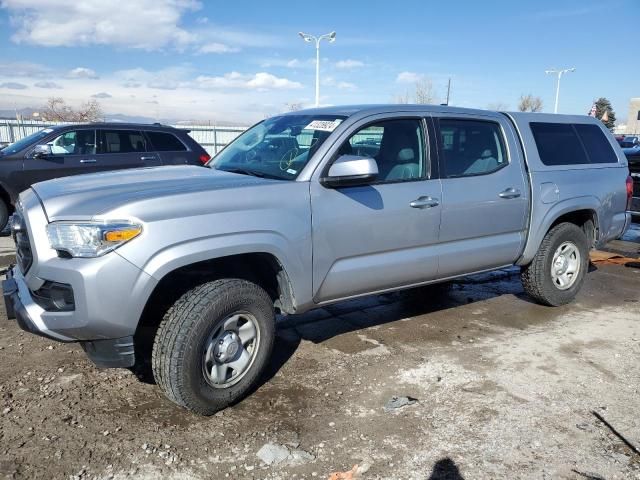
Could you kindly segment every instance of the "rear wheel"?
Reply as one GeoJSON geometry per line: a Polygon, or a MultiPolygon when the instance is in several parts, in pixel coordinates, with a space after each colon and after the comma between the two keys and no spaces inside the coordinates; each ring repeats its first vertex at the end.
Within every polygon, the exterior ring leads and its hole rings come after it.
{"type": "Polygon", "coordinates": [[[268,364],[273,346],[275,328],[273,302],[263,289],[249,281],[237,279],[221,279],[199,286],[184,294],[167,313],[158,330],[153,348],[152,365],[155,380],[170,400],[199,414],[210,415],[243,398],[257,383],[262,373],[268,364]]]}
{"type": "Polygon", "coordinates": [[[538,302],[550,306],[558,306],[566,304],[572,301],[582,286],[589,263],[589,249],[587,237],[582,229],[575,224],[567,223],[561,223],[551,229],[546,235],[536,255],[531,263],[522,269],[521,277],[525,291],[538,302]]]}

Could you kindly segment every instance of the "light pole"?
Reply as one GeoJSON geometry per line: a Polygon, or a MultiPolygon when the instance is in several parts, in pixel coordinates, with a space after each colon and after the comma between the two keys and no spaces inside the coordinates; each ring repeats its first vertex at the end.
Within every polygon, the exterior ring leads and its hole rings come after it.
{"type": "Polygon", "coordinates": [[[556,74],[557,76],[556,94],[555,99],[554,113],[558,112],[559,95],[560,85],[560,81],[563,74],[570,72],[574,72],[576,68],[569,68],[567,69],[552,69],[544,71],[547,74],[556,74]]]}
{"type": "Polygon", "coordinates": [[[299,32],[300,37],[306,42],[309,43],[315,42],[316,50],[316,68],[315,103],[315,107],[319,106],[319,99],[320,79],[319,75],[320,65],[320,43],[323,39],[327,40],[331,43],[335,42],[336,36],[336,32],[334,31],[327,34],[322,35],[318,37],[301,32],[299,32]]]}

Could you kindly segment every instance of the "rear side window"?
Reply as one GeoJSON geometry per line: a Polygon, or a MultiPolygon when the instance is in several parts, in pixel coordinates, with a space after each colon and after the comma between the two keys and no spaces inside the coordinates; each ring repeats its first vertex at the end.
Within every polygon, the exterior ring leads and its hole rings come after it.
{"type": "Polygon", "coordinates": [[[146,150],[144,138],[140,131],[126,130],[101,130],[101,144],[100,153],[124,153],[145,152],[146,150]]]}
{"type": "Polygon", "coordinates": [[[494,122],[475,120],[440,119],[439,123],[440,137],[440,142],[443,164],[444,176],[448,178],[482,175],[493,173],[509,163],[500,125],[494,122]]]}
{"type": "Polygon", "coordinates": [[[184,144],[173,134],[163,132],[147,131],[146,133],[150,140],[154,150],[161,152],[170,152],[185,151],[187,150],[184,144]]]}
{"type": "Polygon", "coordinates": [[[617,163],[617,158],[615,154],[601,129],[595,125],[583,124],[546,123],[532,122],[530,125],[538,150],[541,161],[548,166],[578,165],[594,163],[617,163]]]}
{"type": "Polygon", "coordinates": [[[548,166],[563,165],[573,165],[586,164],[590,163],[575,131],[571,124],[551,123],[531,123],[531,127],[539,154],[542,163],[548,166]]]}
{"type": "Polygon", "coordinates": [[[600,128],[596,125],[582,124],[575,124],[575,128],[586,150],[591,163],[617,163],[618,159],[609,142],[600,128]]]}

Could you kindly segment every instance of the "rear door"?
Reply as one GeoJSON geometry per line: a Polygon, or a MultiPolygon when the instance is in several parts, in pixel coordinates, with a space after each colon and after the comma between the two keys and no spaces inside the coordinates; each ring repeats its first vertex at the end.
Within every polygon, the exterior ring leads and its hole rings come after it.
{"type": "Polygon", "coordinates": [[[55,178],[85,173],[89,173],[94,170],[94,161],[96,157],[96,130],[92,128],[76,128],[62,132],[54,138],[46,142],[51,148],[51,155],[39,158],[35,158],[29,153],[24,161],[24,167],[21,173],[19,182],[20,191],[35,183],[55,178]]]}
{"type": "Polygon", "coordinates": [[[149,150],[145,136],[140,130],[128,129],[98,129],[98,153],[95,157],[94,167],[96,171],[102,171],[122,169],[148,167],[161,165],[159,157],[155,152],[149,150]]]}
{"type": "Polygon", "coordinates": [[[440,277],[446,277],[509,265],[516,261],[524,244],[528,222],[529,194],[521,149],[506,119],[499,116],[434,114],[437,131],[440,171],[442,183],[442,214],[440,232],[440,277]]]}
{"type": "Polygon", "coordinates": [[[159,157],[163,165],[198,164],[202,164],[196,157],[195,153],[190,151],[182,140],[176,135],[170,132],[154,131],[146,131],[145,133],[153,150],[159,157]]]}

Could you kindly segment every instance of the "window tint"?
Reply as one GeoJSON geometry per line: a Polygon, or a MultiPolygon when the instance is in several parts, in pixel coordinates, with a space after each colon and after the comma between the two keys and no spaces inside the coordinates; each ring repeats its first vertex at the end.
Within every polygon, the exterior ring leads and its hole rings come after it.
{"type": "Polygon", "coordinates": [[[101,146],[100,153],[122,153],[145,152],[145,142],[141,132],[129,130],[103,130],[101,133],[101,146]]]}
{"type": "Polygon", "coordinates": [[[417,120],[408,119],[386,121],[370,125],[360,130],[341,146],[339,155],[356,155],[374,158],[377,162],[379,171],[378,182],[407,181],[424,177],[424,160],[423,137],[421,122],[417,120]]]}
{"type": "Polygon", "coordinates": [[[186,151],[186,147],[175,135],[168,133],[147,131],[146,133],[150,140],[153,147],[154,151],[186,151]]]}
{"type": "Polygon", "coordinates": [[[501,168],[508,163],[506,150],[500,126],[494,122],[470,120],[440,119],[439,123],[442,155],[443,161],[443,175],[448,178],[487,174],[491,173],[501,168]]]}
{"type": "Polygon", "coordinates": [[[575,124],[574,126],[586,150],[591,163],[617,163],[618,160],[609,142],[600,128],[596,125],[582,124],[575,124]]]}
{"type": "Polygon", "coordinates": [[[540,123],[532,122],[530,125],[534,137],[541,161],[547,166],[560,165],[570,165],[587,164],[589,161],[577,135],[571,124],[554,123],[540,123]]]}
{"type": "Polygon", "coordinates": [[[51,147],[52,155],[92,155],[96,153],[96,135],[95,130],[79,130],[65,132],[48,143],[51,147]]]}

